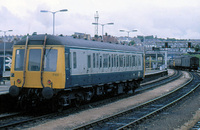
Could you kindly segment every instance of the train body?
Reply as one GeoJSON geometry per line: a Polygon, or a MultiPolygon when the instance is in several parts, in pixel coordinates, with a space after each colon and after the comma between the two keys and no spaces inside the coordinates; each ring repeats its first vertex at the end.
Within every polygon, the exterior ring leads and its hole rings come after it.
{"type": "Polygon", "coordinates": [[[43,100],[51,100],[54,104],[56,103],[61,106],[66,106],[73,103],[78,104],[82,101],[88,101],[92,99],[92,97],[108,94],[118,94],[126,92],[130,90],[134,90],[139,87],[140,82],[144,77],[144,56],[142,52],[133,47],[86,40],[76,39],[69,37],[46,35],[37,35],[35,36],[31,36],[16,43],[13,48],[13,61],[11,69],[11,76],[10,78],[11,86],[9,91],[10,95],[17,97],[21,106],[23,106],[27,102],[35,102],[43,100]]]}
{"type": "Polygon", "coordinates": [[[181,69],[186,70],[186,69],[191,71],[192,70],[198,70],[199,64],[199,58],[193,56],[189,56],[185,55],[186,56],[178,56],[173,58],[169,60],[169,66],[170,68],[181,69]]]}

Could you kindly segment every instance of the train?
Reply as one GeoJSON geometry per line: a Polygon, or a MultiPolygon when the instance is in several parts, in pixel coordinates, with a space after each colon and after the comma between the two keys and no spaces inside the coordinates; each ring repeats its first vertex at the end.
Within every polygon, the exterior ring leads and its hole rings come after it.
{"type": "Polygon", "coordinates": [[[188,70],[190,71],[192,70],[197,71],[199,67],[199,58],[198,58],[194,56],[184,55],[182,56],[178,56],[174,57],[169,60],[169,68],[178,69],[184,70],[188,70]]]}
{"type": "Polygon", "coordinates": [[[83,102],[90,101],[93,97],[108,95],[115,95],[125,93],[131,90],[133,91],[140,86],[140,82],[144,79],[144,53],[136,48],[131,46],[120,45],[102,42],[85,40],[83,39],[76,39],[72,37],[64,36],[59,36],[40,34],[41,35],[28,36],[15,44],[13,47],[13,52],[10,81],[11,85],[9,92],[10,95],[18,98],[18,103],[21,108],[27,108],[27,104],[37,105],[38,102],[47,101],[60,108],[74,104],[78,106],[83,102]]]}

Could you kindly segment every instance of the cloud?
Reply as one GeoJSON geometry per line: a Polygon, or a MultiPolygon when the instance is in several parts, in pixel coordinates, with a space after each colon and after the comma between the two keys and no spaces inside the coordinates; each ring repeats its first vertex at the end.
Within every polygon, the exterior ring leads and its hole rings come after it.
{"type": "MultiPolygon", "coordinates": [[[[130,36],[143,35],[156,35],[159,37],[191,38],[200,38],[200,18],[200,4],[199,0],[190,0],[192,1],[184,0],[125,0],[79,0],[50,0],[29,0],[31,1],[21,0],[17,1],[11,0],[0,0],[1,3],[0,8],[0,13],[1,19],[0,30],[4,30],[13,29],[13,32],[8,34],[24,34],[36,32],[41,33],[47,33],[52,34],[52,25],[53,17],[51,13],[41,13],[40,10],[45,10],[56,11],[62,9],[68,9],[68,12],[62,12],[56,13],[55,26],[56,35],[57,34],[71,35],[75,32],[89,33],[88,34],[94,35],[94,25],[91,24],[94,22],[94,14],[99,10],[99,22],[102,23],[114,22],[114,25],[108,25],[104,27],[104,31],[111,35],[118,36],[127,36],[126,33],[119,32],[120,29],[130,30],[137,29],[139,32],[130,33],[130,36]]],[[[101,34],[102,27],[99,25],[99,34],[101,34]]]]}

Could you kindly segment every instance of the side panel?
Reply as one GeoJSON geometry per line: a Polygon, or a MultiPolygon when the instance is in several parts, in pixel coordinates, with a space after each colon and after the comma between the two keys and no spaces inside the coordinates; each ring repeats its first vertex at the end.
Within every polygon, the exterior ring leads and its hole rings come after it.
{"type": "Polygon", "coordinates": [[[66,88],[71,87],[78,86],[91,85],[102,84],[119,81],[119,82],[127,80],[138,79],[143,79],[144,72],[143,67],[144,67],[143,54],[136,53],[132,52],[122,52],[103,50],[82,49],[78,48],[71,48],[69,49],[70,55],[69,57],[70,61],[70,83],[67,83],[67,84],[66,88]]]}

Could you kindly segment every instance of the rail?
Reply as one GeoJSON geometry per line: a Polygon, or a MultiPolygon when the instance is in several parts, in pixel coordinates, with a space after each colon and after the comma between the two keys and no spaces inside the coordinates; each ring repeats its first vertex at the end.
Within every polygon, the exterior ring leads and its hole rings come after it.
{"type": "Polygon", "coordinates": [[[137,106],[132,108],[108,117],[95,121],[91,123],[85,124],[81,126],[74,128],[75,129],[117,129],[121,130],[120,129],[134,128],[134,124],[135,125],[145,119],[163,110],[182,99],[189,94],[195,90],[200,84],[198,84],[198,80],[197,75],[193,74],[192,79],[188,81],[188,82],[176,89],[164,95],[149,101],[137,106]]]}

